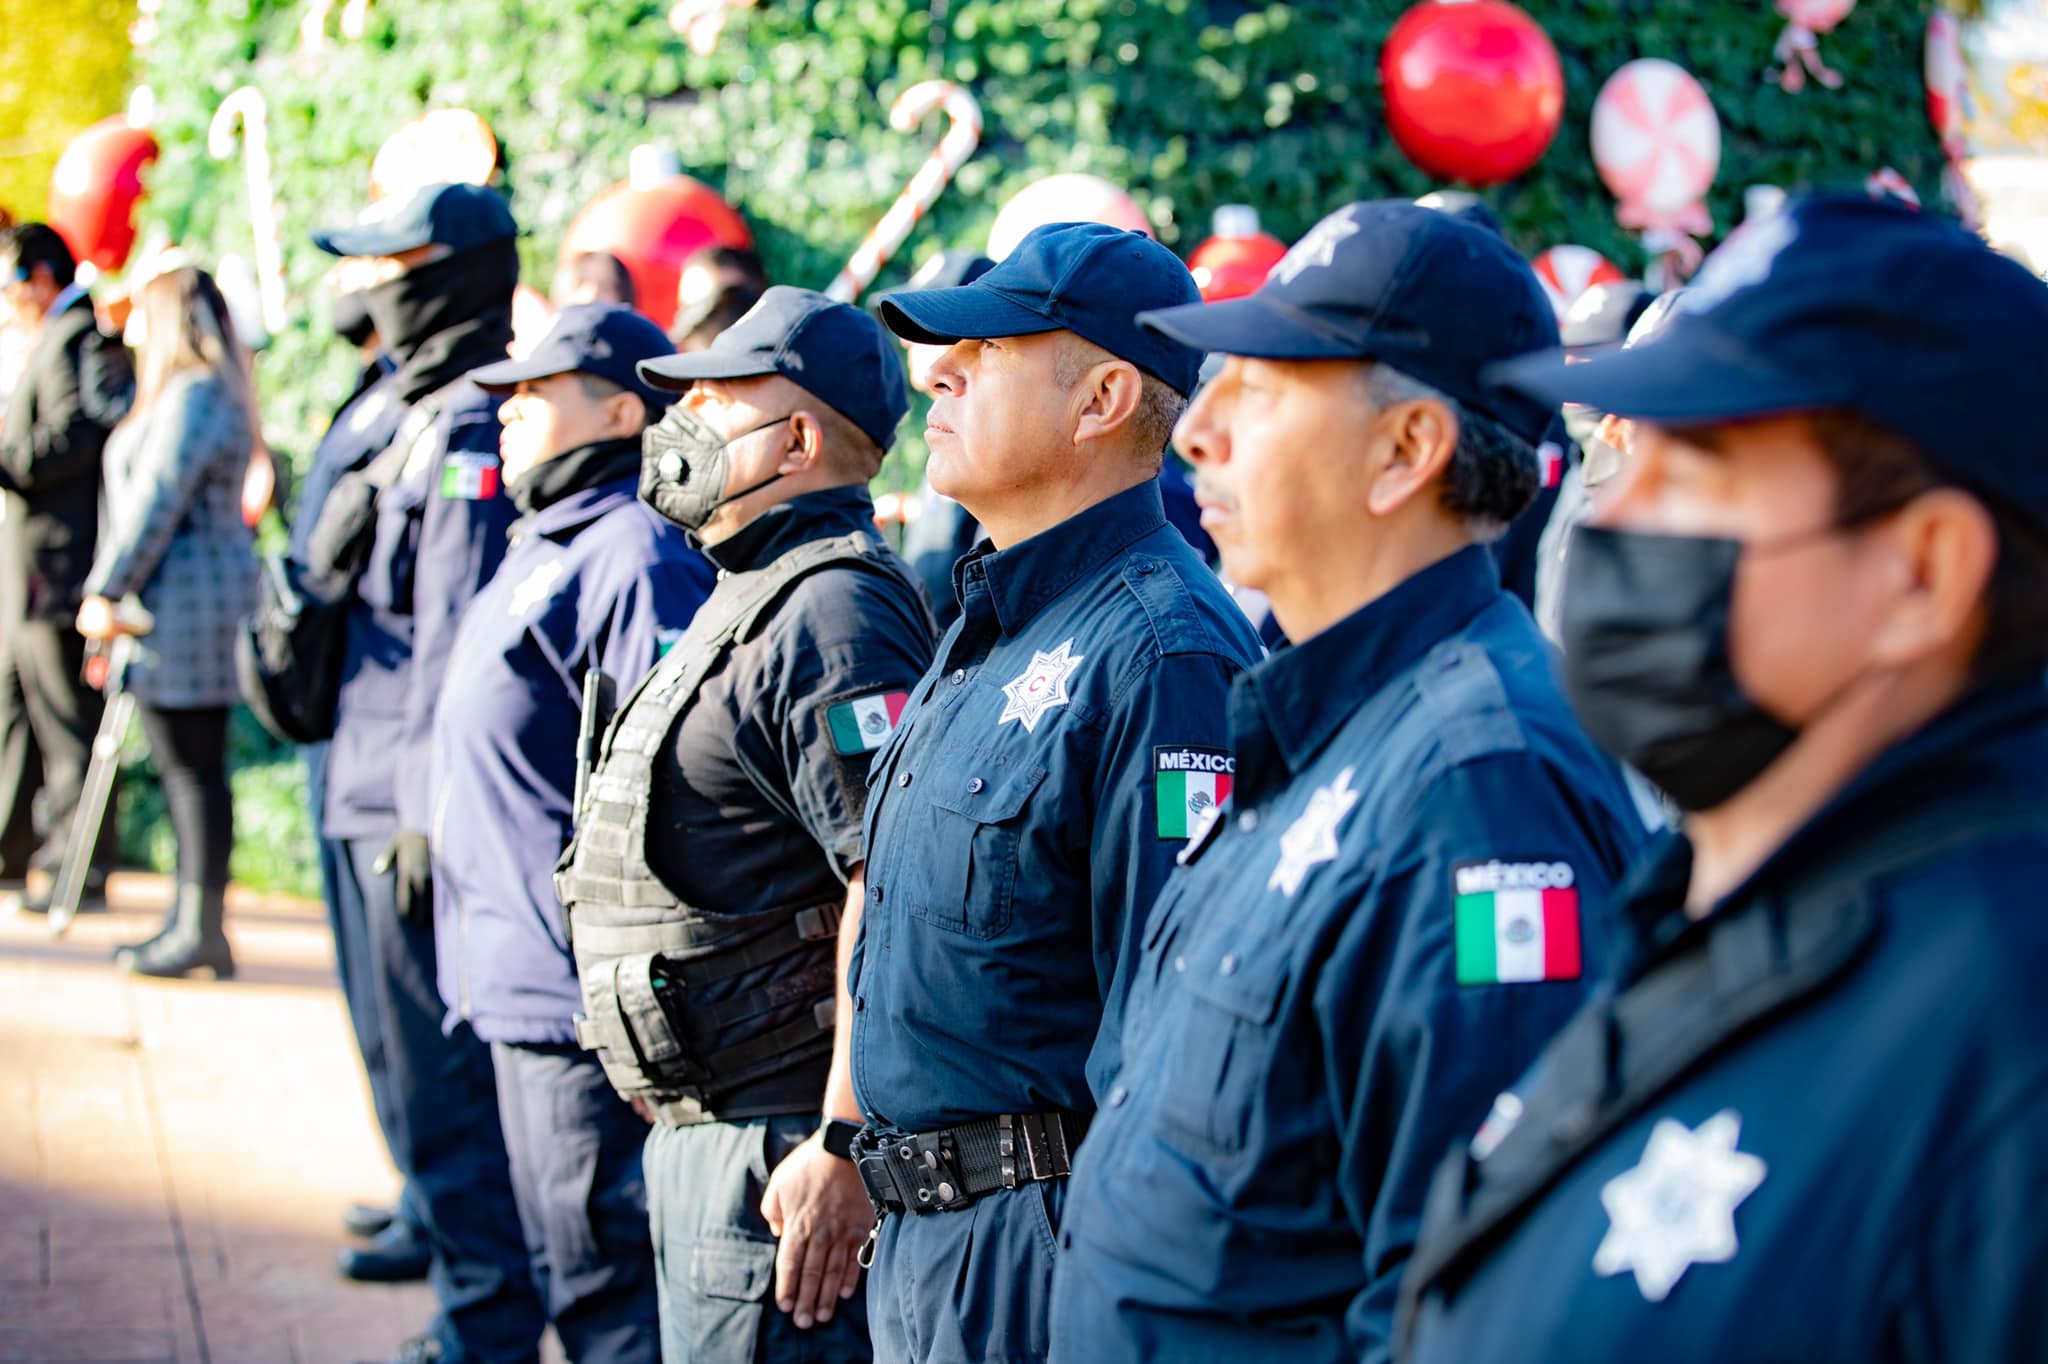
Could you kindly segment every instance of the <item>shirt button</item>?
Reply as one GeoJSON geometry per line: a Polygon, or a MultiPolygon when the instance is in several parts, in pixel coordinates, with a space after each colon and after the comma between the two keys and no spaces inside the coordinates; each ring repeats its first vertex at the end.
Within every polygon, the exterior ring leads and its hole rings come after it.
{"type": "Polygon", "coordinates": [[[857,996],[855,1004],[856,1012],[864,1012],[865,1008],[865,996],[857,996]]]}
{"type": "Polygon", "coordinates": [[[1152,561],[1146,560],[1140,560],[1137,565],[1137,570],[1140,574],[1149,575],[1155,571],[1156,566],[1152,561]]]}
{"type": "Polygon", "coordinates": [[[963,685],[966,678],[966,674],[964,669],[956,669],[951,675],[951,681],[952,685],[957,686],[963,685]]]}
{"type": "Polygon", "coordinates": [[[897,785],[901,788],[907,788],[912,779],[909,772],[900,773],[897,779],[897,785]]]}
{"type": "Polygon", "coordinates": [[[968,785],[969,794],[980,794],[985,788],[985,783],[983,779],[977,777],[972,779],[968,785]]]}
{"type": "Polygon", "coordinates": [[[1227,954],[1220,960],[1219,967],[1221,974],[1228,976],[1233,975],[1237,972],[1239,965],[1239,958],[1234,954],[1227,954]]]}
{"type": "Polygon", "coordinates": [[[1176,972],[1184,973],[1187,968],[1187,962],[1184,954],[1176,956],[1173,964],[1176,972]]]}
{"type": "Polygon", "coordinates": [[[1120,1085],[1113,1088],[1108,1097],[1108,1102],[1111,1107],[1121,1107],[1129,1097],[1126,1089],[1120,1085]]]}
{"type": "Polygon", "coordinates": [[[879,884],[869,887],[869,893],[870,897],[875,904],[879,905],[884,902],[884,897],[883,888],[879,884]]]}
{"type": "Polygon", "coordinates": [[[1239,818],[1239,826],[1247,832],[1255,831],[1258,824],[1258,816],[1256,811],[1247,810],[1239,818]]]}

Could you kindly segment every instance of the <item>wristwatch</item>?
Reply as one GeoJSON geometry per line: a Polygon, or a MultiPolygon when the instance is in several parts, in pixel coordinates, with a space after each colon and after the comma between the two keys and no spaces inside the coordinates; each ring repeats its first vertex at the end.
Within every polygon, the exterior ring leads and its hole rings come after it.
{"type": "Polygon", "coordinates": [[[862,1127],[860,1123],[835,1118],[826,1120],[819,1130],[822,1147],[830,1154],[850,1161],[852,1157],[852,1143],[862,1127]]]}

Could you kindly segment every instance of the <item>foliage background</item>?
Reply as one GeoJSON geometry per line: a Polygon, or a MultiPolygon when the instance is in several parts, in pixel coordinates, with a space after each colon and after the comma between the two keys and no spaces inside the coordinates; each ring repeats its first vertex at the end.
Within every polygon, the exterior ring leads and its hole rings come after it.
{"type": "MultiPolygon", "coordinates": [[[[1341,201],[1433,189],[1384,133],[1376,54],[1410,0],[773,0],[734,14],[714,55],[692,55],[665,23],[665,5],[613,0],[376,0],[361,41],[339,39],[311,61],[297,55],[304,0],[163,0],[159,35],[141,56],[138,73],[159,95],[162,151],[144,217],[205,254],[251,251],[239,166],[207,157],[204,130],[222,94],[251,81],[266,93],[295,322],[261,360],[268,439],[288,459],[304,460],[350,380],[350,359],[328,339],[323,258],[305,234],[361,208],[371,157],[383,139],[424,108],[469,106],[498,132],[531,280],[544,289],[559,238],[578,209],[625,172],[629,149],[646,141],[674,147],[687,171],[721,189],[747,216],[776,278],[822,287],[934,144],[936,126],[910,137],[887,128],[888,103],[912,82],[939,75],[972,87],[987,119],[984,143],[880,283],[885,288],[941,246],[979,244],[1008,194],[1053,170],[1093,171],[1132,190],[1166,243],[1185,252],[1206,235],[1211,211],[1225,202],[1256,204],[1270,230],[1290,240],[1341,201]]],[[[1935,0],[1864,0],[1822,46],[1847,86],[1788,95],[1766,78],[1781,23],[1769,0],[1524,0],[1560,50],[1568,88],[1564,127],[1544,159],[1519,181],[1484,192],[1523,250],[1580,241],[1633,270],[1643,263],[1591,164],[1587,129],[1594,95],[1612,70],[1638,55],[1673,58],[1702,79],[1724,124],[1723,161],[1710,208],[1722,230],[1738,221],[1744,186],[1846,184],[1888,164],[1933,198],[1942,161],[1924,113],[1920,44],[1935,0]]],[[[296,768],[241,736],[260,776],[242,801],[244,849],[253,841],[254,798],[288,792],[296,768]]],[[[892,488],[911,484],[922,453],[911,441],[882,476],[892,488]]],[[[303,830],[266,809],[267,836],[302,849],[303,830]]],[[[303,864],[282,874],[303,886],[311,879],[303,864]]]]}

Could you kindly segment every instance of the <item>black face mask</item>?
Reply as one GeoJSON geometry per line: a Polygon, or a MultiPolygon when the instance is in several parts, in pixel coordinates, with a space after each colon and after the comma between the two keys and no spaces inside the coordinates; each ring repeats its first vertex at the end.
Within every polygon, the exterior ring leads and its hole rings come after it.
{"type": "Polygon", "coordinates": [[[644,433],[639,498],[663,517],[692,532],[700,531],[717,509],[761,489],[783,477],[779,472],[728,495],[723,492],[729,476],[729,446],[741,439],[790,419],[786,416],[774,418],[726,439],[677,401],[660,421],[644,433]]]}
{"type": "MultiPolygon", "coordinates": [[[[1610,754],[1634,767],[1687,811],[1712,809],[1747,786],[1793,743],[1799,730],[1769,714],[1745,695],[1733,671],[1728,630],[1736,571],[1746,546],[1739,541],[1623,532],[1592,525],[1576,529],[1567,560],[1561,615],[1564,678],[1574,709],[1591,736],[1610,754]]],[[[1792,541],[1749,549],[1791,547],[1792,541]]]]}
{"type": "Polygon", "coordinates": [[[370,313],[364,292],[359,290],[335,296],[332,307],[332,320],[335,333],[354,347],[362,347],[375,332],[375,323],[370,313]]]}

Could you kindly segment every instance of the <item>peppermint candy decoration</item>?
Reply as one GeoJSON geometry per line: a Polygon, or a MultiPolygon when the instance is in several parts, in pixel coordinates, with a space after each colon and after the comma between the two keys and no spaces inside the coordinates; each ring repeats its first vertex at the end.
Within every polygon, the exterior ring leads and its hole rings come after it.
{"type": "Polygon", "coordinates": [[[1697,265],[1701,250],[1690,238],[1712,232],[1713,223],[1704,201],[1718,171],[1721,147],[1720,121],[1705,90],[1693,76],[1672,62],[1648,57],[1627,63],[1610,77],[1595,100],[1591,128],[1593,155],[1600,177],[1619,202],[1615,214],[1620,225],[1644,232],[1644,245],[1653,252],[1676,254],[1689,269],[1697,265]]]}
{"type": "Polygon", "coordinates": [[[1533,269],[1561,322],[1573,303],[1595,285],[1624,282],[1627,278],[1622,271],[1595,250],[1576,244],[1561,244],[1541,252],[1532,263],[1533,269]]]}

